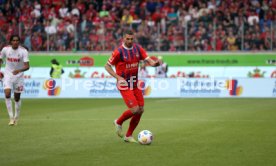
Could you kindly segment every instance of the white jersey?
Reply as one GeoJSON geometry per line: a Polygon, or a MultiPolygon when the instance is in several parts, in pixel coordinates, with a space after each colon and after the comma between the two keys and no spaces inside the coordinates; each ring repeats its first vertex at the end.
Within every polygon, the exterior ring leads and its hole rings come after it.
{"type": "Polygon", "coordinates": [[[3,48],[0,54],[0,59],[4,60],[4,59],[6,60],[6,64],[4,73],[4,77],[10,77],[8,78],[17,77],[23,77],[23,72],[18,73],[17,75],[13,75],[12,71],[13,72],[15,70],[22,69],[24,66],[24,62],[29,62],[29,59],[28,52],[24,47],[20,46],[15,50],[14,50],[10,45],[3,48]]]}

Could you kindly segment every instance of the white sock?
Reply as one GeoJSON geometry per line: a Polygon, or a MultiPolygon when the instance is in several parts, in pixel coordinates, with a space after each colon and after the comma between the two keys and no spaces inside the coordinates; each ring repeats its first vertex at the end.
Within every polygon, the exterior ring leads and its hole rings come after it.
{"type": "Polygon", "coordinates": [[[10,98],[5,98],[6,105],[9,116],[10,119],[13,119],[14,118],[13,114],[12,103],[10,98]]]}
{"type": "Polygon", "coordinates": [[[17,103],[15,100],[15,117],[14,115],[15,119],[18,119],[20,114],[21,108],[21,101],[20,99],[17,103]]]}

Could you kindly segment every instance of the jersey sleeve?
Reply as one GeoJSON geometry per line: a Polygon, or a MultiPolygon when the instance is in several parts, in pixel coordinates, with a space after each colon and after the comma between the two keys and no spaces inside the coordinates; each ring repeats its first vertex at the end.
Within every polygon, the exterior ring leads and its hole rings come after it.
{"type": "Polygon", "coordinates": [[[109,57],[111,58],[109,58],[107,63],[111,65],[115,65],[119,62],[120,56],[120,54],[118,50],[114,50],[116,51],[113,51],[112,55],[109,57]]]}
{"type": "Polygon", "coordinates": [[[148,56],[145,50],[141,47],[140,46],[141,59],[144,60],[148,57],[148,56]]]}
{"type": "Polygon", "coordinates": [[[1,50],[0,55],[0,59],[1,59],[5,58],[6,52],[6,48],[5,47],[1,50]]]}
{"type": "Polygon", "coordinates": [[[23,54],[23,62],[29,62],[29,58],[28,51],[24,49],[23,54]]]}

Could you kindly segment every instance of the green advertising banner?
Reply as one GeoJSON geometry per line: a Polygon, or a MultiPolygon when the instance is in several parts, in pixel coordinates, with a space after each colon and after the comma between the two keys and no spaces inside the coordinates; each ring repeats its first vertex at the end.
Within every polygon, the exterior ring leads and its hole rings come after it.
{"type": "MultiPolygon", "coordinates": [[[[208,54],[201,54],[203,55],[195,54],[185,54],[162,54],[163,60],[170,66],[275,66],[276,62],[276,54],[255,54],[257,53],[249,54],[214,54],[216,55],[208,54]]],[[[94,66],[96,67],[100,67],[105,65],[108,59],[110,54],[91,54],[87,53],[87,54],[82,53],[68,54],[56,54],[30,54],[30,62],[32,67],[47,67],[51,66],[51,60],[56,59],[65,67],[90,67],[94,66]]],[[[149,55],[153,55],[158,56],[158,53],[154,54],[149,53],[149,55]]]]}

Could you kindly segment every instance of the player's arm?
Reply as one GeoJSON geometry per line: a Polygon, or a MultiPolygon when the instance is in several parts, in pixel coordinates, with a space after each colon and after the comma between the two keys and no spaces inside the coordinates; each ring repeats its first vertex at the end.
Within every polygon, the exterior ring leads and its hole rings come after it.
{"type": "Polygon", "coordinates": [[[115,78],[118,79],[120,76],[116,74],[112,67],[109,63],[106,63],[105,68],[108,73],[115,78]]]}
{"type": "Polygon", "coordinates": [[[24,62],[24,65],[22,69],[14,70],[12,73],[15,75],[21,72],[23,72],[29,70],[29,62],[24,62]]]}
{"type": "Polygon", "coordinates": [[[117,79],[117,82],[121,85],[126,85],[127,83],[125,79],[117,74],[116,74],[111,65],[112,64],[106,63],[105,68],[108,73],[112,76],[117,79]]]}
{"type": "Polygon", "coordinates": [[[155,67],[160,65],[160,60],[158,58],[154,59],[150,58],[147,54],[145,50],[141,47],[140,46],[140,50],[142,57],[143,60],[147,62],[146,63],[150,65],[151,66],[155,67]]]}
{"type": "Polygon", "coordinates": [[[5,51],[4,48],[3,48],[0,53],[0,78],[1,80],[4,76],[2,72],[1,73],[1,69],[3,61],[4,60],[2,60],[5,55],[5,51]]]}
{"type": "Polygon", "coordinates": [[[115,50],[110,57],[107,62],[105,66],[106,71],[112,76],[118,80],[120,76],[116,74],[112,67],[112,66],[117,64],[119,61],[119,54],[117,50],[115,50]]]}
{"type": "Polygon", "coordinates": [[[2,60],[1,58],[0,60],[0,78],[1,80],[4,76],[4,75],[1,71],[1,66],[3,61],[2,60]]]}
{"type": "Polygon", "coordinates": [[[150,66],[155,67],[160,65],[160,63],[159,59],[155,60],[151,59],[153,58],[147,57],[145,60],[150,66]]]}
{"type": "Polygon", "coordinates": [[[127,83],[125,79],[117,74],[115,74],[117,73],[113,70],[112,65],[116,65],[119,61],[120,57],[118,56],[120,56],[118,51],[116,49],[112,54],[111,56],[107,62],[105,66],[106,71],[112,76],[117,79],[117,83],[120,85],[126,85],[127,83]]]}

